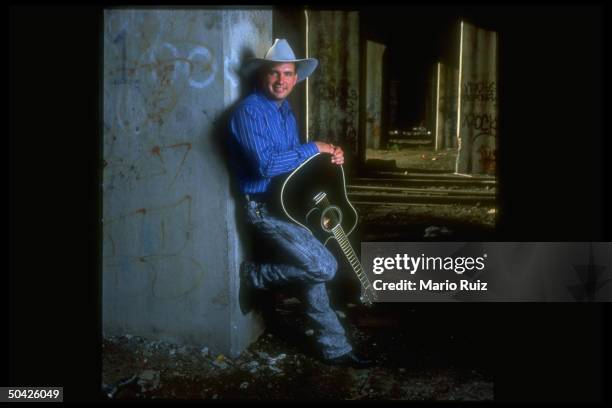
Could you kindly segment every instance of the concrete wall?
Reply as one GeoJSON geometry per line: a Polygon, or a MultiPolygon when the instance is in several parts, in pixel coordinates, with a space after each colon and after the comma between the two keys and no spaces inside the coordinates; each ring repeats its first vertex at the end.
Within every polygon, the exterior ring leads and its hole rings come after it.
{"type": "Polygon", "coordinates": [[[458,87],[457,83],[458,79],[458,70],[440,62],[436,64],[436,75],[435,79],[436,87],[436,104],[437,116],[435,119],[435,149],[438,150],[457,147],[457,131],[456,133],[457,117],[458,87]]]}
{"type": "Polygon", "coordinates": [[[381,148],[383,96],[383,58],[385,49],[385,45],[371,41],[367,41],[366,50],[366,61],[367,66],[366,70],[366,123],[365,127],[366,143],[367,148],[372,148],[377,149],[381,148]]]}
{"type": "MultiPolygon", "coordinates": [[[[306,54],[306,35],[304,10],[300,7],[288,6],[283,7],[278,5],[274,7],[273,22],[273,38],[285,38],[289,43],[297,58],[304,58],[306,54]]],[[[298,131],[302,142],[306,142],[306,130],[307,126],[306,119],[306,82],[300,82],[293,90],[287,99],[291,106],[296,119],[298,131]]]]}
{"type": "Polygon", "coordinates": [[[424,113],[425,111],[424,120],[424,124],[426,128],[434,134],[436,127],[437,91],[438,91],[437,84],[437,65],[435,64],[430,67],[426,88],[425,101],[424,113]]]}
{"type": "Polygon", "coordinates": [[[356,157],[358,152],[359,120],[359,59],[360,55],[359,24],[359,13],[355,11],[309,11],[309,55],[318,59],[320,64],[316,71],[309,79],[309,133],[311,140],[322,140],[341,145],[346,155],[356,157]]]}
{"type": "Polygon", "coordinates": [[[175,342],[209,346],[213,350],[235,356],[262,331],[257,316],[242,314],[238,306],[238,266],[246,251],[238,232],[228,170],[216,121],[241,94],[240,79],[236,72],[243,58],[253,54],[262,55],[271,43],[272,10],[108,10],[104,17],[103,126],[103,324],[105,333],[128,333],[175,342]]]}
{"type": "Polygon", "coordinates": [[[497,33],[485,30],[468,23],[462,22],[459,80],[460,91],[457,135],[458,139],[458,153],[456,165],[456,172],[466,174],[495,174],[495,169],[497,149],[497,116],[498,112],[497,101],[497,33]]]}

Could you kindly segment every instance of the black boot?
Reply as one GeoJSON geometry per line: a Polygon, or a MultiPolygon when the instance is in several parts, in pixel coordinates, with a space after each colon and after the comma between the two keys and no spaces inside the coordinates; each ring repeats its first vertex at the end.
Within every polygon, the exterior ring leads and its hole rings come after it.
{"type": "Polygon", "coordinates": [[[323,360],[324,364],[332,365],[349,367],[358,368],[367,368],[373,366],[373,361],[364,358],[358,355],[353,351],[347,353],[337,357],[323,360]]]}

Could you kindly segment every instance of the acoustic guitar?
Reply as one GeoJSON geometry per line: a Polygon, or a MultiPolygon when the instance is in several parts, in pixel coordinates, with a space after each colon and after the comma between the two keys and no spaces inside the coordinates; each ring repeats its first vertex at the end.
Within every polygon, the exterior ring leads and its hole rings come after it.
{"type": "Polygon", "coordinates": [[[361,290],[360,299],[363,304],[370,305],[377,300],[377,295],[350,243],[348,237],[355,228],[358,220],[358,215],[356,210],[349,201],[346,192],[346,184],[344,171],[342,165],[331,164],[330,155],[326,153],[318,153],[308,159],[288,175],[279,177],[274,182],[275,197],[278,201],[275,205],[276,211],[293,222],[307,229],[326,246],[335,238],[361,284],[361,290]]]}

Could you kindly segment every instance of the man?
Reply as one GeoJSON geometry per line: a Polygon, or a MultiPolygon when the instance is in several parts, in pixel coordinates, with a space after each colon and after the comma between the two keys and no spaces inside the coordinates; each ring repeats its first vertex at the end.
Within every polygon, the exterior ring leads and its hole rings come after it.
{"type": "Polygon", "coordinates": [[[330,154],[331,162],[340,166],[344,161],[344,154],[340,147],[320,141],[300,144],[294,116],[286,99],[296,84],[310,75],[317,67],[318,59],[296,59],[293,51],[285,39],[277,39],[263,58],[254,58],[242,69],[245,75],[255,73],[257,77],[257,90],[239,103],[230,120],[232,163],[239,182],[240,189],[246,200],[247,220],[254,228],[259,238],[272,243],[284,255],[285,261],[274,263],[262,263],[246,262],[242,264],[240,273],[247,286],[256,290],[267,290],[297,283],[301,289],[301,300],[305,307],[305,311],[314,328],[316,340],[324,361],[329,364],[357,367],[366,367],[371,363],[356,355],[347,340],[337,316],[330,306],[325,284],[334,277],[338,265],[332,254],[305,228],[276,217],[270,213],[266,203],[272,178],[292,171],[307,159],[319,152],[330,154]]]}

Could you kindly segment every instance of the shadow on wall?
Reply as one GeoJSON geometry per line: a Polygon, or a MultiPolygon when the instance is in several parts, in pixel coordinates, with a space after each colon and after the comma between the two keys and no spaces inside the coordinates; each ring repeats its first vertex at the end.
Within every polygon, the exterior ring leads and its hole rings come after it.
{"type": "MultiPolygon", "coordinates": [[[[234,215],[236,220],[236,227],[240,242],[244,250],[244,259],[260,262],[289,262],[291,261],[278,254],[270,243],[260,239],[253,239],[254,231],[246,221],[244,206],[244,198],[237,181],[232,163],[236,160],[243,161],[248,160],[240,150],[233,148],[231,144],[230,123],[231,116],[241,101],[255,90],[256,84],[256,74],[246,78],[241,75],[241,82],[239,86],[239,98],[222,112],[214,121],[214,130],[215,144],[223,159],[230,177],[230,193],[236,203],[234,215]]],[[[241,281],[239,297],[240,306],[242,313],[246,314],[254,310],[262,314],[266,326],[270,328],[270,322],[274,322],[272,307],[274,296],[260,296],[247,288],[241,281]]],[[[251,50],[243,49],[240,60],[242,66],[246,61],[254,56],[251,50]]],[[[293,293],[296,289],[291,286],[285,289],[287,293],[293,293]]],[[[229,272],[238,274],[238,270],[229,272]]]]}
{"type": "MultiPolygon", "coordinates": [[[[232,152],[230,144],[230,120],[233,113],[240,102],[246,97],[254,91],[256,83],[254,75],[246,79],[243,75],[238,75],[241,79],[239,86],[239,96],[237,100],[230,105],[214,119],[213,128],[214,145],[226,166],[227,171],[229,175],[229,185],[230,194],[236,204],[234,214],[236,222],[237,233],[246,258],[251,259],[256,251],[253,245],[253,241],[251,237],[252,232],[246,222],[244,207],[244,198],[240,191],[239,185],[232,164],[232,160],[246,160],[246,158],[240,157],[240,152],[232,152]]],[[[242,285],[241,285],[239,297],[241,310],[245,315],[252,310],[247,305],[251,303],[248,294],[244,292],[242,285]]],[[[251,58],[255,57],[252,50],[244,47],[240,53],[240,65],[235,70],[239,72],[240,68],[251,58]]],[[[229,272],[239,274],[238,270],[229,272]]]]}

